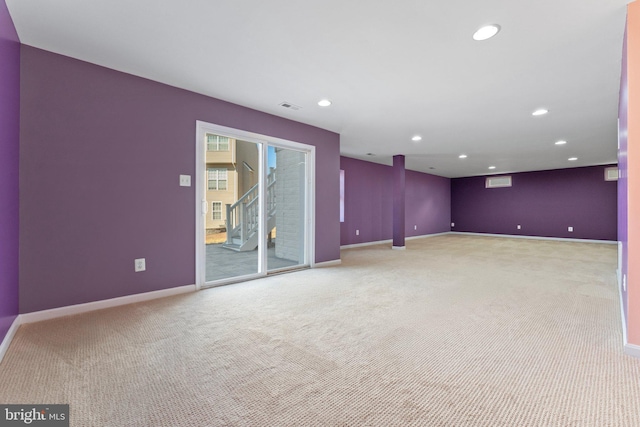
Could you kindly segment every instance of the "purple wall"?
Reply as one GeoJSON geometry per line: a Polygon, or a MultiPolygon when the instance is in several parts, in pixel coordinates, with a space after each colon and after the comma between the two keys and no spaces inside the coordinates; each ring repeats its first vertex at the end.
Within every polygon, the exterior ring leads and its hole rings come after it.
{"type": "Polygon", "coordinates": [[[195,188],[178,187],[178,174],[195,174],[195,121],[199,120],[304,143],[316,146],[316,170],[318,178],[316,189],[316,262],[339,259],[339,135],[334,133],[137,77],[26,46],[21,47],[21,121],[20,182],[22,195],[20,209],[20,312],[23,313],[186,285],[195,284],[195,188]],[[133,273],[133,259],[146,257],[147,272],[133,273]]]}
{"type": "Polygon", "coordinates": [[[615,241],[617,233],[617,186],[615,181],[604,181],[604,166],[588,167],[511,174],[513,187],[485,189],[485,176],[452,179],[451,189],[453,231],[569,238],[605,240],[615,241]],[[574,232],[568,232],[568,226],[574,227],[574,232]],[[522,230],[517,230],[518,223],[522,226],[522,230]]]}
{"type": "Polygon", "coordinates": [[[450,232],[451,212],[451,179],[419,172],[407,170],[405,178],[406,185],[405,204],[405,236],[408,237],[446,232],[450,232]],[[417,225],[417,230],[413,228],[417,225]]]}
{"type": "MultiPolygon", "coordinates": [[[[621,272],[621,277],[628,275],[628,166],[627,149],[628,143],[627,139],[628,121],[628,84],[627,61],[627,32],[625,27],[622,59],[621,82],[619,101],[619,139],[618,162],[619,171],[618,190],[618,240],[622,245],[621,257],[622,261],[621,272]]],[[[627,322],[627,308],[628,294],[626,290],[621,288],[622,297],[623,303],[624,321],[627,322]]]]}
{"type": "Polygon", "coordinates": [[[392,238],[393,215],[392,210],[393,190],[392,167],[345,157],[340,157],[340,168],[344,171],[345,189],[344,202],[345,218],[341,225],[341,245],[387,240],[392,238]],[[356,230],[359,230],[359,236],[355,236],[356,230]]]}
{"type": "Polygon", "coordinates": [[[20,46],[18,37],[4,0],[0,0],[0,343],[3,339],[18,313],[18,293],[19,207],[19,146],[20,46]]]}
{"type": "MultiPolygon", "coordinates": [[[[341,245],[347,245],[393,239],[393,217],[392,213],[393,187],[393,172],[392,167],[341,156],[339,167],[345,171],[345,220],[341,225],[341,245]],[[360,232],[359,237],[354,233],[357,228],[360,232]]],[[[405,237],[446,232],[450,230],[450,179],[407,170],[405,174],[405,237]],[[413,229],[417,224],[417,230],[413,229]]]]}

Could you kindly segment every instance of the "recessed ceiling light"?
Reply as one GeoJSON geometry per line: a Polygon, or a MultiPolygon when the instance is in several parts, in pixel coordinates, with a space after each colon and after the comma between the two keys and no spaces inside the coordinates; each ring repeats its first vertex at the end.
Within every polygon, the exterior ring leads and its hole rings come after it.
{"type": "Polygon", "coordinates": [[[320,106],[323,107],[327,107],[331,105],[332,104],[330,100],[326,99],[323,99],[318,102],[319,107],[320,106]]]}
{"type": "Polygon", "coordinates": [[[534,116],[539,116],[544,115],[548,113],[548,110],[544,108],[540,108],[531,113],[534,116]]]}
{"type": "Polygon", "coordinates": [[[563,145],[567,143],[567,141],[565,140],[560,140],[556,142],[555,141],[555,145],[563,145]]]}
{"type": "Polygon", "coordinates": [[[466,154],[463,154],[459,155],[460,160],[461,159],[464,159],[468,157],[466,154]]]}
{"type": "Polygon", "coordinates": [[[476,31],[473,35],[473,39],[477,41],[481,41],[486,40],[496,35],[500,30],[500,26],[496,24],[487,25],[482,27],[476,31]]]}
{"type": "Polygon", "coordinates": [[[492,170],[496,169],[496,166],[489,166],[488,169],[492,170]]]}
{"type": "Polygon", "coordinates": [[[418,135],[416,135],[411,138],[413,142],[414,141],[421,141],[422,139],[422,137],[418,135]]]}
{"type": "Polygon", "coordinates": [[[567,160],[569,161],[575,161],[579,159],[576,157],[572,157],[567,160]]]}

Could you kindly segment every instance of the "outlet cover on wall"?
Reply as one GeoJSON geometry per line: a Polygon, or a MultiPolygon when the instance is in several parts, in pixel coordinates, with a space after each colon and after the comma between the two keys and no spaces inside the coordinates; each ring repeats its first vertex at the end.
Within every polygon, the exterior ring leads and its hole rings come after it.
{"type": "Polygon", "coordinates": [[[359,230],[357,229],[355,233],[357,237],[359,234],[359,230]]]}
{"type": "Polygon", "coordinates": [[[455,223],[453,221],[451,224],[451,227],[455,227],[455,223]]]}
{"type": "Polygon", "coordinates": [[[414,230],[417,230],[417,225],[414,225],[414,230]]]}
{"type": "Polygon", "coordinates": [[[191,176],[189,175],[180,175],[180,186],[186,187],[190,187],[191,185],[191,176]]]}
{"type": "Polygon", "coordinates": [[[573,227],[571,226],[568,227],[568,232],[573,232],[573,227]]]}
{"type": "Polygon", "coordinates": [[[134,262],[134,271],[137,272],[145,271],[146,269],[146,260],[145,258],[141,258],[139,259],[135,259],[134,262]]]}
{"type": "Polygon", "coordinates": [[[518,231],[519,230],[521,229],[521,225],[519,223],[517,226],[518,231]]]}

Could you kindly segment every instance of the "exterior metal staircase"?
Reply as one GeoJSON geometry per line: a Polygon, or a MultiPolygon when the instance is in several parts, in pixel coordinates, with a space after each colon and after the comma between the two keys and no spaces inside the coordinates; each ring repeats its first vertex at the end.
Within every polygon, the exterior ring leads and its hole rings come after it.
{"type": "MultiPolygon", "coordinates": [[[[256,184],[234,203],[226,205],[226,220],[227,240],[222,246],[225,248],[237,251],[249,251],[254,250],[258,247],[259,216],[259,184],[256,184]]],[[[267,188],[266,192],[267,202],[266,206],[267,214],[267,233],[271,232],[276,225],[276,202],[275,193],[276,171],[274,167],[269,173],[267,177],[267,188]]]]}

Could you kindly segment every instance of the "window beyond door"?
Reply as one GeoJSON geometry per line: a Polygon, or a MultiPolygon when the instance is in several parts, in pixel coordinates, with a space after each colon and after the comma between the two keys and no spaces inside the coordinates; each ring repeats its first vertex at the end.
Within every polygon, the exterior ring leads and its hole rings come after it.
{"type": "Polygon", "coordinates": [[[227,185],[228,173],[227,169],[213,168],[207,169],[208,175],[208,190],[227,190],[227,185]]]}
{"type": "Polygon", "coordinates": [[[207,134],[207,151],[229,151],[229,139],[228,137],[212,134],[207,134]]]}
{"type": "Polygon", "coordinates": [[[222,218],[222,202],[218,202],[214,201],[213,203],[212,201],[212,220],[221,220],[222,218]]]}

